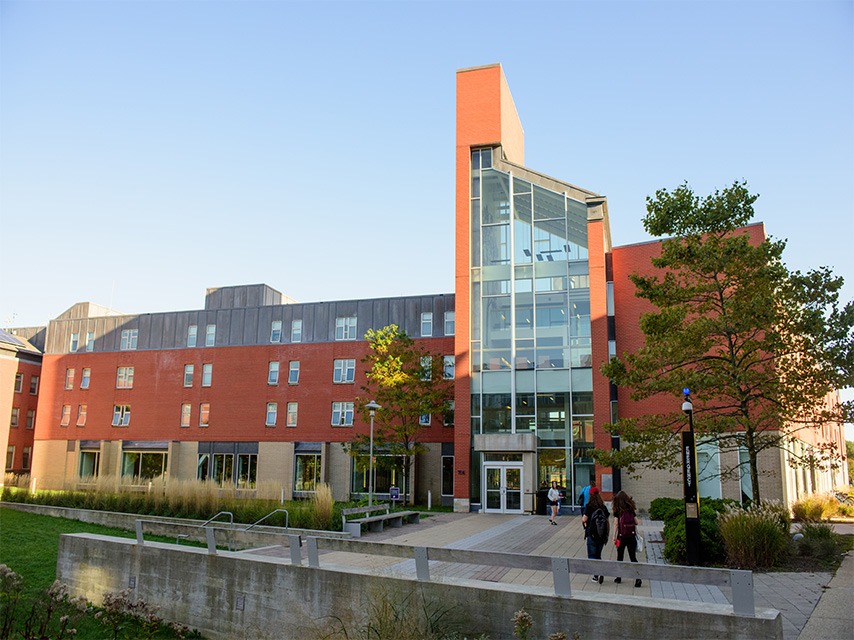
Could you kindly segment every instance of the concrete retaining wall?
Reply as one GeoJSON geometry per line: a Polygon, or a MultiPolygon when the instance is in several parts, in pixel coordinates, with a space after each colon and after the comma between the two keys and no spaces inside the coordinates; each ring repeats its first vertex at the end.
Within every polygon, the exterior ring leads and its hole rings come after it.
{"type": "Polygon", "coordinates": [[[535,620],[530,637],[543,637],[560,630],[570,637],[576,632],[586,640],[621,637],[658,639],[696,637],[762,640],[782,639],[782,622],[778,611],[759,610],[755,618],[734,616],[729,606],[594,593],[559,599],[550,588],[465,581],[422,582],[407,578],[360,574],[357,569],[337,565],[320,569],[291,565],[288,560],[228,552],[209,554],[203,549],[150,542],[140,547],[131,540],[75,533],[61,536],[56,576],[71,587],[71,592],[100,604],[104,592],[116,592],[133,585],[133,597],[161,607],[161,616],[197,628],[210,638],[246,639],[301,638],[323,637],[320,631],[344,624],[350,631],[365,623],[374,606],[387,599],[395,603],[409,602],[412,609],[445,612],[443,620],[470,637],[485,633],[493,640],[513,639],[512,614],[524,607],[535,620]]]}

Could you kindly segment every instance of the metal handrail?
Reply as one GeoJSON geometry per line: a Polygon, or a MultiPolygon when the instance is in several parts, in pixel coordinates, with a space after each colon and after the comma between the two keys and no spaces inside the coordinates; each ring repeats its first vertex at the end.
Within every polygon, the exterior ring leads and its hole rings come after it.
{"type": "Polygon", "coordinates": [[[234,524],[234,513],[227,511],[221,511],[201,525],[198,526],[204,527],[217,519],[220,515],[227,514],[229,517],[229,524],[234,524]]]}
{"type": "Polygon", "coordinates": [[[288,510],[284,509],[276,509],[263,517],[254,523],[250,525],[242,531],[248,531],[268,518],[273,515],[279,512],[284,512],[286,515],[286,521],[285,528],[288,529],[289,527],[289,515],[288,510]]]}

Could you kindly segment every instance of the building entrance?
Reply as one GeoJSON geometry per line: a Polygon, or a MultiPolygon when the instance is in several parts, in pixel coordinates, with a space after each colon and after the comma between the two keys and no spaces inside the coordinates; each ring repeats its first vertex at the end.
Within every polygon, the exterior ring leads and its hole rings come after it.
{"type": "Polygon", "coordinates": [[[499,463],[491,462],[484,464],[483,472],[483,504],[484,512],[491,513],[505,513],[510,514],[523,512],[522,497],[522,483],[523,468],[521,463],[499,463]]]}

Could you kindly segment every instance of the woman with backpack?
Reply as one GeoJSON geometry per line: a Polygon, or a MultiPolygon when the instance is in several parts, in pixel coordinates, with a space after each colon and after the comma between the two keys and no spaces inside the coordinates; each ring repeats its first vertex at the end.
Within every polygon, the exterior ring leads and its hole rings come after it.
{"type": "MultiPolygon", "coordinates": [[[[617,561],[623,561],[625,551],[628,550],[630,562],[638,562],[636,555],[637,547],[636,527],[640,524],[636,516],[636,506],[632,498],[623,491],[619,491],[614,497],[613,503],[615,522],[615,543],[617,547],[617,561]]],[[[642,579],[636,578],[634,587],[642,586],[642,579]]],[[[621,577],[616,577],[614,582],[621,583],[621,577]]]]}
{"type": "MultiPolygon", "coordinates": [[[[582,516],[582,524],[585,530],[585,536],[587,543],[587,553],[588,559],[602,559],[602,550],[608,539],[609,527],[608,518],[610,514],[597,488],[592,486],[587,506],[582,516]]],[[[602,584],[605,576],[593,574],[591,580],[602,584]]]]}

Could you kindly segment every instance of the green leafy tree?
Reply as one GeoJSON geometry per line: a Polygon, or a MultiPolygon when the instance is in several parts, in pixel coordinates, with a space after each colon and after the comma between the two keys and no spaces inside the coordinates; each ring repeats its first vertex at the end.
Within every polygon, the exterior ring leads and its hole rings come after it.
{"type": "MultiPolygon", "coordinates": [[[[639,320],[646,342],[637,352],[625,354],[604,365],[601,371],[617,385],[628,388],[634,401],[662,395],[661,406],[675,409],[633,419],[621,419],[607,429],[620,433],[625,444],[620,451],[595,451],[599,463],[622,467],[632,474],[642,466],[673,470],[680,465],[678,430],[686,425],[679,401],[665,396],[679,396],[684,387],[691,388],[697,437],[715,442],[722,452],[746,448],[754,500],[760,501],[758,458],[763,451],[784,447],[803,430],[849,421],[854,413],[854,403],[829,401],[836,389],[851,386],[854,369],[854,303],[839,304],[838,296],[844,281],[824,267],[805,273],[789,270],[781,260],[786,242],[770,238],[753,245],[743,227],[753,218],[753,204],[758,196],[750,194],[745,183],[738,183],[701,199],[685,184],[671,192],[663,189],[647,200],[646,230],[655,237],[673,236],[663,241],[660,257],[652,259],[653,275],[632,274],[637,295],[656,307],[639,320]]],[[[803,464],[838,464],[842,454],[832,441],[813,446],[803,464]]],[[[721,476],[736,476],[738,464],[725,466],[722,455],[721,476]]]]}
{"type": "MultiPolygon", "coordinates": [[[[453,381],[444,377],[444,364],[443,355],[433,353],[417,343],[396,325],[390,325],[378,330],[369,330],[366,335],[371,350],[363,360],[368,366],[367,375],[368,384],[361,388],[367,396],[358,399],[357,406],[364,419],[369,421],[369,410],[364,406],[373,399],[383,408],[375,412],[374,425],[374,451],[381,450],[385,455],[375,458],[378,468],[402,460],[403,485],[400,490],[404,497],[413,491],[407,486],[414,457],[425,452],[427,448],[419,439],[428,426],[420,423],[422,415],[430,415],[435,419],[448,410],[448,402],[453,396],[453,381]]],[[[364,459],[369,450],[369,434],[358,434],[344,447],[350,455],[364,459]]]]}
{"type": "Polygon", "coordinates": [[[849,485],[854,485],[854,442],[850,441],[846,441],[846,450],[848,470],[849,485]]]}

